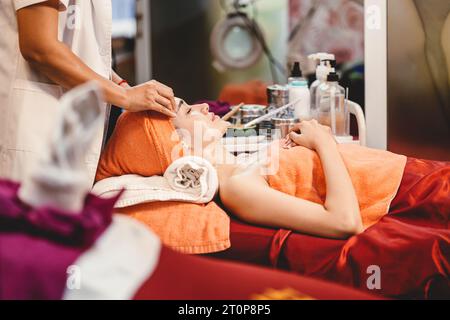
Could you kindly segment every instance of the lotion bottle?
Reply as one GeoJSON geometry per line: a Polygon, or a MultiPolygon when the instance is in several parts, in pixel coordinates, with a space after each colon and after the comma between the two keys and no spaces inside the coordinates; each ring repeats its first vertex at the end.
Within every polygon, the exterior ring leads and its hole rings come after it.
{"type": "Polygon", "coordinates": [[[300,100],[294,104],[293,109],[294,117],[301,120],[307,120],[311,118],[310,111],[310,92],[308,88],[308,84],[305,78],[303,78],[299,62],[295,62],[292,70],[291,75],[288,80],[289,94],[289,102],[291,103],[295,101],[300,100]]]}
{"type": "Polygon", "coordinates": [[[317,119],[316,96],[317,90],[319,86],[327,81],[327,77],[330,72],[335,72],[335,68],[336,64],[335,57],[333,54],[323,53],[317,53],[309,56],[308,58],[315,61],[318,61],[319,63],[316,70],[316,80],[311,84],[310,89],[310,106],[311,114],[312,118],[317,119]]]}
{"type": "Polygon", "coordinates": [[[323,125],[329,126],[335,136],[349,136],[349,113],[347,109],[347,105],[345,101],[346,90],[338,84],[339,77],[335,72],[331,72],[327,77],[327,81],[321,84],[318,88],[316,98],[317,112],[318,122],[323,125]]]}

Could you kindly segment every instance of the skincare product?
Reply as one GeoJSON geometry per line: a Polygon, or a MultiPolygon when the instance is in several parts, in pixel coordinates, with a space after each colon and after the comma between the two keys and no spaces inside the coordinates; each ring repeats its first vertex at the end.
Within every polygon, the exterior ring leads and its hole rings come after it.
{"type": "Polygon", "coordinates": [[[326,82],[328,74],[331,72],[335,72],[336,63],[334,54],[322,53],[316,53],[318,54],[313,54],[308,57],[309,59],[317,61],[318,65],[316,71],[316,80],[311,84],[310,89],[310,107],[312,119],[313,118],[317,119],[316,97],[317,89],[322,83],[326,82]]]}
{"type": "Polygon", "coordinates": [[[289,101],[291,102],[299,100],[299,102],[295,103],[293,107],[293,114],[290,115],[290,117],[295,118],[302,120],[310,119],[310,94],[307,81],[303,78],[299,62],[295,62],[292,70],[291,75],[288,80],[289,92],[289,101]]]}
{"type": "Polygon", "coordinates": [[[267,87],[267,88],[268,110],[271,111],[282,106],[286,105],[289,101],[289,90],[288,86],[284,85],[274,84],[276,85],[271,85],[267,87]]]}
{"type": "Polygon", "coordinates": [[[289,103],[281,107],[271,111],[264,115],[244,125],[245,128],[248,128],[254,125],[259,124],[264,121],[269,120],[270,120],[276,116],[280,117],[278,116],[281,114],[286,110],[297,103],[301,101],[300,100],[296,100],[294,101],[289,103]]]}
{"type": "Polygon", "coordinates": [[[320,124],[328,126],[332,129],[333,134],[336,136],[349,136],[349,113],[347,104],[345,100],[346,94],[346,90],[338,84],[339,76],[335,72],[331,72],[327,77],[327,81],[323,83],[318,87],[316,100],[317,106],[317,119],[320,124]]]}
{"type": "Polygon", "coordinates": [[[274,138],[278,138],[280,139],[286,137],[296,124],[300,122],[300,120],[298,119],[292,118],[288,119],[284,118],[272,118],[272,121],[274,125],[275,133],[278,135],[274,138]]]}

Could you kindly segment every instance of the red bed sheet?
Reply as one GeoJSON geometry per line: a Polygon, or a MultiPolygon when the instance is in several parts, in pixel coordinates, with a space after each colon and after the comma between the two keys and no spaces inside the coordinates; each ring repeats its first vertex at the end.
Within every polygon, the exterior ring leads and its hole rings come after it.
{"type": "Polygon", "coordinates": [[[399,190],[391,205],[389,214],[383,217],[379,222],[362,233],[347,240],[335,240],[294,233],[288,230],[278,230],[252,226],[233,219],[231,225],[231,239],[232,247],[228,250],[211,256],[271,266],[292,271],[300,274],[325,279],[387,297],[415,299],[450,299],[450,162],[439,162],[409,158],[399,190]],[[378,284],[374,279],[376,274],[380,275],[378,284]]]}

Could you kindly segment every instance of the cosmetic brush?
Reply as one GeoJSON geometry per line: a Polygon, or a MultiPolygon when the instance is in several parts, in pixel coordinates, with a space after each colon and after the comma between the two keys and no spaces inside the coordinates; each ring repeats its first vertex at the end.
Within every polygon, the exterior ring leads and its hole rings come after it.
{"type": "Polygon", "coordinates": [[[261,122],[271,118],[287,109],[292,106],[296,104],[301,101],[301,98],[294,101],[276,109],[248,123],[244,125],[244,129],[246,129],[255,125],[261,122]]]}
{"type": "Polygon", "coordinates": [[[240,103],[240,104],[236,106],[230,111],[225,115],[222,118],[222,120],[227,121],[233,116],[237,113],[244,104],[245,103],[240,103]]]}

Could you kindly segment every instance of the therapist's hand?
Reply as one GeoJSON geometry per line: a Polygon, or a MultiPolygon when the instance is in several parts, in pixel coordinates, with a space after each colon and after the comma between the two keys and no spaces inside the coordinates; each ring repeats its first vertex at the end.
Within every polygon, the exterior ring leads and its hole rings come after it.
{"type": "Polygon", "coordinates": [[[175,117],[176,115],[175,111],[176,107],[174,94],[171,88],[154,80],[150,81],[134,87],[126,88],[127,104],[123,107],[127,110],[133,112],[152,110],[166,115],[170,117],[175,117]]]}

